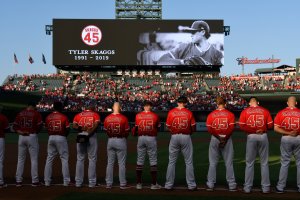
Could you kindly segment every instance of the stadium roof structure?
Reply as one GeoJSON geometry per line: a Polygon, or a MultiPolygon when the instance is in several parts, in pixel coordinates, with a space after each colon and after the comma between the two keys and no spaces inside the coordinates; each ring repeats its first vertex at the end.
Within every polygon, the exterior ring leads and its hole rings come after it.
{"type": "Polygon", "coordinates": [[[260,74],[273,73],[274,71],[273,70],[275,69],[271,68],[259,68],[255,70],[255,74],[260,74]]]}
{"type": "Polygon", "coordinates": [[[255,70],[255,74],[264,74],[279,73],[285,73],[292,72],[296,71],[296,68],[292,66],[286,65],[283,65],[279,66],[275,68],[259,68],[255,70]]]}
{"type": "Polygon", "coordinates": [[[115,3],[115,9],[116,7],[115,15],[116,19],[151,19],[158,20],[162,19],[162,0],[116,0],[115,3]]]}

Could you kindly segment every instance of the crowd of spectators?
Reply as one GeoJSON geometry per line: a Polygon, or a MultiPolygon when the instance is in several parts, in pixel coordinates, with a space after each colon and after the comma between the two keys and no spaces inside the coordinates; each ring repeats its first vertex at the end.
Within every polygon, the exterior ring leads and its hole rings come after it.
{"type": "Polygon", "coordinates": [[[6,83],[2,86],[2,90],[17,91],[28,91],[41,92],[42,97],[37,106],[40,111],[48,111],[52,109],[53,102],[58,101],[64,102],[65,109],[69,111],[79,111],[91,104],[95,105],[97,111],[101,112],[108,111],[116,100],[121,102],[123,111],[141,111],[143,103],[146,100],[153,102],[153,110],[158,111],[167,111],[176,106],[176,99],[183,95],[187,96],[189,101],[188,108],[194,111],[211,110],[216,108],[215,100],[216,96],[223,96],[227,101],[227,107],[232,110],[240,110],[247,106],[246,102],[238,93],[238,91],[251,91],[260,90],[264,91],[283,90],[300,90],[300,80],[294,77],[284,76],[257,76],[252,74],[241,76],[225,76],[217,78],[204,75],[196,75],[186,78],[176,77],[163,78],[160,76],[151,76],[135,77],[125,76],[117,77],[97,76],[88,73],[84,73],[79,75],[64,75],[60,74],[11,76],[6,83]],[[60,85],[50,87],[48,82],[52,80],[60,80],[60,85]],[[208,79],[213,79],[217,81],[217,84],[211,85],[206,84],[208,79]]]}

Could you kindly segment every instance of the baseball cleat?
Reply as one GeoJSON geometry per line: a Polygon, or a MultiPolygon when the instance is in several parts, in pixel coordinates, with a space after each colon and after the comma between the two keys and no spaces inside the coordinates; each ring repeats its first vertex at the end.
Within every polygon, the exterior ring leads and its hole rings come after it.
{"type": "Polygon", "coordinates": [[[128,185],[124,185],[119,187],[121,188],[119,189],[123,190],[131,188],[132,187],[128,185]]]}
{"type": "Polygon", "coordinates": [[[193,188],[188,188],[189,191],[197,191],[198,190],[197,186],[193,188]]]}
{"type": "Polygon", "coordinates": [[[286,192],[283,190],[278,189],[276,185],[275,189],[277,194],[282,194],[286,192]]]}
{"type": "Polygon", "coordinates": [[[206,191],[214,191],[214,187],[210,187],[206,186],[206,191]]]}
{"type": "Polygon", "coordinates": [[[112,185],[106,185],[106,189],[112,189],[112,185]]]}
{"type": "Polygon", "coordinates": [[[243,193],[248,194],[252,193],[251,192],[251,190],[249,189],[243,189],[243,193]]]}
{"type": "Polygon", "coordinates": [[[7,186],[7,184],[3,183],[4,184],[0,184],[0,190],[2,188],[6,188],[7,186]]]}
{"type": "Polygon", "coordinates": [[[172,186],[171,188],[165,187],[165,190],[168,191],[173,191],[174,189],[172,186]]]}
{"type": "Polygon", "coordinates": [[[71,187],[75,186],[75,183],[71,181],[68,183],[64,183],[63,186],[66,187],[71,187]]]}
{"type": "Polygon", "coordinates": [[[136,185],[136,189],[141,190],[142,189],[142,185],[143,184],[139,183],[136,185]]]}
{"type": "Polygon", "coordinates": [[[31,186],[33,187],[37,187],[42,186],[42,183],[40,182],[34,182],[36,183],[32,183],[31,186]]]}
{"type": "Polygon", "coordinates": [[[267,191],[262,191],[263,194],[268,194],[272,192],[269,190],[265,190],[267,191]]]}
{"type": "Polygon", "coordinates": [[[237,187],[233,188],[229,188],[228,192],[229,191],[230,192],[234,192],[238,191],[237,187]]]}
{"type": "Polygon", "coordinates": [[[162,188],[162,186],[156,183],[155,185],[153,184],[152,183],[150,189],[153,190],[157,190],[162,188]]]}
{"type": "Polygon", "coordinates": [[[16,187],[22,187],[22,182],[16,182],[16,187]]]}
{"type": "Polygon", "coordinates": [[[46,183],[45,181],[44,185],[47,187],[50,187],[52,185],[50,183],[46,183]]]}
{"type": "Polygon", "coordinates": [[[99,185],[98,183],[94,185],[90,185],[87,187],[92,188],[100,187],[100,183],[99,185]]]}

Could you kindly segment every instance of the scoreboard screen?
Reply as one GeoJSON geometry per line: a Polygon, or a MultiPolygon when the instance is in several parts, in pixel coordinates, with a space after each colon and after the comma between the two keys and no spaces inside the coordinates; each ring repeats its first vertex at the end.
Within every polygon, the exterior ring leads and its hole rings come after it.
{"type": "Polygon", "coordinates": [[[53,19],[53,65],[58,66],[157,66],[181,66],[185,65],[197,67],[202,66],[222,66],[224,62],[224,45],[223,20],[204,20],[200,19],[192,20],[118,20],[96,19],[53,19]]]}

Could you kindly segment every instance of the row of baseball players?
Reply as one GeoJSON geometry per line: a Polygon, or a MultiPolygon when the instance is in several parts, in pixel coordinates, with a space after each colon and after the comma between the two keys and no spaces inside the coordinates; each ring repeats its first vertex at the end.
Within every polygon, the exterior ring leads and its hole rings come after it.
{"type": "MultiPolygon", "coordinates": [[[[278,133],[282,134],[280,149],[281,153],[281,165],[278,182],[276,188],[276,193],[283,193],[286,185],[289,164],[292,156],[296,158],[297,172],[297,182],[298,192],[300,192],[300,111],[297,107],[296,97],[290,96],[287,102],[288,107],[282,110],[276,115],[274,123],[268,110],[260,106],[256,97],[251,97],[249,101],[249,107],[242,111],[239,121],[240,129],[247,132],[245,181],[243,189],[244,193],[250,193],[253,185],[255,159],[258,153],[260,158],[261,172],[261,185],[263,193],[270,193],[269,168],[268,164],[269,148],[267,130],[273,128],[278,133]]],[[[228,183],[229,191],[237,191],[237,185],[235,179],[233,167],[233,145],[231,136],[235,126],[235,115],[226,109],[226,101],[219,96],[216,100],[218,108],[208,115],[206,123],[208,131],[212,135],[209,147],[209,167],[206,185],[208,191],[213,191],[216,181],[216,168],[220,156],[223,156],[226,168],[226,178],[228,183]]],[[[193,159],[193,147],[191,135],[195,130],[196,123],[191,111],[185,108],[187,97],[180,97],[177,102],[178,106],[168,113],[166,124],[172,134],[169,145],[169,160],[166,177],[165,190],[173,190],[176,162],[180,151],[183,155],[186,167],[186,179],[189,190],[197,190],[194,174],[193,159]]],[[[158,189],[162,187],[157,182],[157,143],[156,136],[160,125],[159,118],[151,109],[151,102],[145,102],[144,111],[136,115],[136,122],[131,134],[138,136],[136,173],[137,179],[136,189],[142,189],[142,173],[146,153],[149,157],[151,178],[151,189],[158,189]]],[[[16,175],[16,187],[22,186],[23,172],[27,148],[31,159],[31,166],[32,186],[39,186],[38,165],[38,156],[39,148],[37,134],[42,126],[42,116],[35,110],[35,105],[31,103],[28,107],[17,115],[13,128],[19,134],[18,149],[18,161],[16,175]]],[[[121,114],[121,105],[116,101],[113,106],[113,113],[107,116],[104,121],[104,129],[108,136],[107,153],[106,188],[112,188],[113,182],[113,169],[116,156],[119,166],[119,180],[121,189],[127,189],[126,172],[127,140],[130,130],[127,118],[121,114]]],[[[99,115],[90,108],[76,115],[73,121],[73,128],[78,130],[78,134],[87,136],[87,142],[77,142],[77,156],[75,182],[75,187],[83,186],[85,156],[88,156],[89,164],[88,173],[89,187],[97,187],[96,165],[97,157],[97,138],[96,131],[100,121],[99,115]]],[[[44,173],[44,180],[46,187],[51,185],[52,165],[54,159],[57,154],[61,157],[64,186],[70,186],[70,178],[68,160],[69,153],[66,136],[68,135],[70,127],[68,119],[62,112],[62,103],[54,102],[54,111],[46,117],[45,124],[49,135],[48,146],[48,153],[44,173]]],[[[3,180],[4,138],[4,131],[8,126],[8,122],[5,116],[0,114],[0,187],[6,186],[3,180]]]]}

